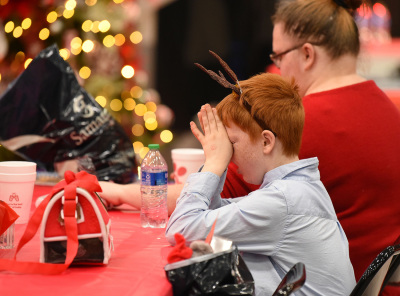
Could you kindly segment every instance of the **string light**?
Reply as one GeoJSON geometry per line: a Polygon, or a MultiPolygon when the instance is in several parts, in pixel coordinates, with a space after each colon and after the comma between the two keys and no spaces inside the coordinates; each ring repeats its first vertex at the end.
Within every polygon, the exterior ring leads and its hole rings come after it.
{"type": "Polygon", "coordinates": [[[59,52],[60,56],[65,60],[67,60],[70,56],[70,51],[68,49],[64,48],[62,49],[60,49],[59,52]]]}
{"type": "Polygon", "coordinates": [[[47,16],[47,21],[48,23],[52,23],[56,21],[58,16],[56,11],[51,11],[47,16]]]}
{"type": "Polygon", "coordinates": [[[90,77],[91,73],[91,71],[89,67],[85,66],[83,66],[79,71],[79,76],[83,79],[88,79],[90,77]]]}
{"type": "Polygon", "coordinates": [[[103,41],[103,45],[107,47],[111,47],[115,44],[115,40],[114,36],[110,35],[108,35],[104,37],[103,41]]]}
{"type": "Polygon", "coordinates": [[[130,39],[133,44],[137,44],[141,42],[143,38],[141,33],[138,31],[133,32],[130,36],[130,39]]]}
{"type": "Polygon", "coordinates": [[[22,21],[21,26],[24,30],[28,30],[26,29],[30,28],[31,24],[32,24],[32,20],[30,18],[26,18],[22,21]]]}
{"type": "Polygon", "coordinates": [[[145,105],[143,104],[137,104],[135,107],[135,114],[139,116],[143,116],[144,114],[145,112],[146,114],[147,109],[145,105]]]}
{"type": "Polygon", "coordinates": [[[18,38],[22,35],[23,31],[22,27],[20,26],[18,26],[14,28],[13,33],[14,38],[18,38]]]}
{"type": "Polygon", "coordinates": [[[134,110],[134,109],[136,105],[136,101],[131,98],[127,98],[129,99],[124,100],[124,106],[125,110],[130,111],[134,110]]]}
{"type": "Polygon", "coordinates": [[[25,70],[32,61],[32,58],[28,58],[25,62],[24,65],[25,70]]]}
{"type": "Polygon", "coordinates": [[[88,53],[89,52],[93,50],[94,48],[94,42],[90,40],[85,40],[87,41],[84,41],[82,45],[82,49],[83,51],[88,53]]]}
{"type": "Polygon", "coordinates": [[[158,126],[158,122],[156,120],[152,119],[151,119],[145,122],[145,124],[146,129],[147,129],[151,131],[155,130],[158,126]]]}
{"type": "Polygon", "coordinates": [[[7,22],[4,28],[6,33],[11,33],[13,30],[15,25],[14,22],[10,21],[8,22],[7,22]]]}
{"type": "Polygon", "coordinates": [[[148,147],[142,147],[144,148],[140,149],[139,155],[142,160],[146,155],[148,153],[149,149],[148,147]]]}
{"type": "Polygon", "coordinates": [[[121,73],[124,78],[128,79],[133,77],[134,75],[134,68],[132,66],[128,65],[124,66],[121,70],[121,73]]]}
{"type": "Polygon", "coordinates": [[[88,32],[92,29],[93,25],[93,22],[90,20],[85,20],[82,24],[82,29],[84,32],[88,32]]]}
{"type": "Polygon", "coordinates": [[[146,102],[146,104],[145,104],[147,108],[147,110],[154,112],[156,112],[157,108],[157,105],[153,102],[146,102]]]}
{"type": "Polygon", "coordinates": [[[95,98],[95,99],[99,104],[101,106],[104,108],[105,108],[107,101],[107,99],[103,96],[100,95],[95,98]]]}
{"type": "Polygon", "coordinates": [[[68,0],[65,4],[66,11],[67,10],[71,11],[71,10],[75,9],[75,8],[77,4],[75,0],[68,0]]]}
{"type": "Polygon", "coordinates": [[[116,34],[114,38],[115,40],[115,45],[118,46],[122,46],[125,42],[125,36],[122,34],[117,34],[117,36],[116,34]]]}
{"type": "Polygon", "coordinates": [[[117,112],[121,110],[123,105],[121,101],[122,100],[117,99],[113,99],[110,103],[110,109],[113,111],[117,112]]]}
{"type": "Polygon", "coordinates": [[[137,86],[135,86],[131,88],[130,92],[133,98],[139,99],[143,95],[143,91],[141,87],[137,86]]]}
{"type": "Polygon", "coordinates": [[[160,138],[164,143],[168,143],[172,141],[173,139],[173,133],[169,130],[163,130],[160,134],[160,138]]]}
{"type": "Polygon", "coordinates": [[[132,128],[131,131],[132,129],[132,134],[137,137],[139,137],[143,135],[145,130],[143,126],[139,124],[135,124],[132,128]]]}
{"type": "Polygon", "coordinates": [[[143,143],[139,141],[135,141],[133,144],[133,148],[135,153],[137,154],[141,153],[140,152],[144,147],[143,143]]]}
{"type": "Polygon", "coordinates": [[[67,9],[63,11],[63,17],[66,19],[72,18],[72,17],[74,14],[74,10],[67,10],[67,9]]]}
{"type": "Polygon", "coordinates": [[[107,32],[110,29],[111,25],[109,21],[108,20],[104,20],[100,22],[99,25],[99,31],[105,33],[103,32],[107,32]]]}
{"type": "Polygon", "coordinates": [[[89,6],[92,6],[96,4],[97,2],[97,0],[85,0],[85,4],[89,6]]]}
{"type": "Polygon", "coordinates": [[[92,32],[94,33],[98,33],[99,31],[99,21],[94,21],[92,24],[92,32]]]}

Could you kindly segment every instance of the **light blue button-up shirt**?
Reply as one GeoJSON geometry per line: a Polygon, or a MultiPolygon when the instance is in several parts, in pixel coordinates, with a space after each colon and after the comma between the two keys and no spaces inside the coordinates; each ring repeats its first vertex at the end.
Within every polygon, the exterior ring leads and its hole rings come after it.
{"type": "Polygon", "coordinates": [[[221,199],[220,194],[227,173],[221,177],[209,172],[195,173],[189,176],[177,202],[176,208],[171,216],[166,229],[167,240],[174,245],[174,234],[180,232],[188,242],[205,239],[213,223],[218,216],[214,234],[232,241],[239,249],[254,278],[256,287],[256,295],[272,295],[284,275],[296,262],[303,262],[306,267],[306,283],[295,295],[349,295],[356,284],[352,265],[349,258],[348,243],[346,236],[336,216],[331,200],[320,179],[317,157],[294,162],[274,169],[265,174],[261,187],[247,196],[233,199],[221,199]]]}

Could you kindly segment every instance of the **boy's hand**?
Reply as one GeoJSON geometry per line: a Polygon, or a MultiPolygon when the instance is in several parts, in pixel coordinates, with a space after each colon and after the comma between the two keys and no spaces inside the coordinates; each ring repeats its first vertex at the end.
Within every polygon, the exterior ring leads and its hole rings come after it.
{"type": "Polygon", "coordinates": [[[198,116],[203,133],[199,129],[193,121],[190,124],[192,132],[202,145],[206,159],[202,171],[208,171],[221,176],[227,167],[233,153],[233,148],[228,136],[225,128],[218,116],[215,108],[210,108],[212,107],[208,104],[202,106],[198,116]]]}

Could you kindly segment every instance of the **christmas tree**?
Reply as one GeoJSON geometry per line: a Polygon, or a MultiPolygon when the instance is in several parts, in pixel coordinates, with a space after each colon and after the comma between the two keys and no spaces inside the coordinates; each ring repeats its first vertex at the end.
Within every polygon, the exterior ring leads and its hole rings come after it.
{"type": "Polygon", "coordinates": [[[0,65],[0,95],[7,87],[18,76],[41,50],[53,44],[57,44],[61,57],[69,63],[74,70],[80,83],[96,100],[100,105],[107,109],[120,124],[131,139],[139,163],[148,151],[147,145],[151,143],[166,144],[172,141],[173,135],[169,128],[173,119],[173,111],[161,103],[160,96],[152,86],[149,70],[145,62],[146,50],[142,45],[147,37],[140,31],[143,11],[140,1],[130,0],[89,0],[83,1],[69,0],[65,1],[51,0],[0,0],[0,65]]]}

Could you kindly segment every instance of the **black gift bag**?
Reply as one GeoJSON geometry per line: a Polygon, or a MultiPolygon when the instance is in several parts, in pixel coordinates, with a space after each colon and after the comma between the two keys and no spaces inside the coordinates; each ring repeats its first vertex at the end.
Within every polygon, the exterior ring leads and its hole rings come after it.
{"type": "Polygon", "coordinates": [[[122,128],[109,112],[98,104],[93,97],[80,86],[73,70],[70,65],[60,56],[58,46],[54,45],[45,49],[33,60],[22,74],[12,82],[0,98],[0,144],[23,159],[36,162],[39,168],[50,172],[57,171],[55,165],[74,165],[76,160],[78,166],[90,159],[90,172],[96,175],[99,180],[110,180],[120,183],[131,183],[137,175],[135,157],[131,141],[122,128]]]}
{"type": "Polygon", "coordinates": [[[173,288],[173,296],[179,296],[208,295],[249,295],[254,295],[254,280],[248,268],[239,253],[236,246],[230,249],[222,252],[204,255],[165,265],[165,270],[167,277],[173,288]]]}

